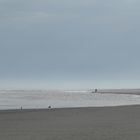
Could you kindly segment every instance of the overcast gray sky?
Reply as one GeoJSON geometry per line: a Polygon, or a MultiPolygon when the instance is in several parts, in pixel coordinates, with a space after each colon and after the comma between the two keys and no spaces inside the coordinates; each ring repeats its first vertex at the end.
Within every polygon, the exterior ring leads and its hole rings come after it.
{"type": "Polygon", "coordinates": [[[58,0],[0,0],[0,88],[14,88],[18,87],[45,88],[92,88],[96,87],[101,88],[138,88],[140,80],[140,32],[140,0],[58,0]]]}

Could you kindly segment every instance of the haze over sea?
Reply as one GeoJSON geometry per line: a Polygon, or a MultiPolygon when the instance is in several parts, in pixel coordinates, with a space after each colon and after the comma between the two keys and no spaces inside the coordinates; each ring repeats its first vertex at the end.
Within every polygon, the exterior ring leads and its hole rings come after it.
{"type": "Polygon", "coordinates": [[[45,108],[45,109],[51,106],[51,108],[62,108],[81,107],[97,107],[112,106],[129,105],[133,105],[140,104],[140,95],[135,94],[139,92],[134,92],[134,94],[130,94],[132,91],[126,93],[126,92],[119,94],[121,90],[114,94],[112,91],[103,92],[103,91],[97,93],[93,93],[89,90],[81,90],[77,91],[71,90],[66,91],[60,90],[1,90],[0,93],[0,110],[15,109],[32,109],[45,108]]]}

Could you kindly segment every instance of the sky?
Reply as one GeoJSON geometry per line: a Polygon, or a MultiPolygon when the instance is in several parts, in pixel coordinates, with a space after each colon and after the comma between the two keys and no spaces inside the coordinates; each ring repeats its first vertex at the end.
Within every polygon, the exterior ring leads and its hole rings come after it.
{"type": "Polygon", "coordinates": [[[140,57],[139,53],[140,51],[140,7],[140,0],[119,0],[115,1],[109,0],[0,0],[0,88],[48,88],[61,89],[65,88],[69,89],[76,88],[139,88],[140,78],[140,67],[139,63],[140,57]]]}

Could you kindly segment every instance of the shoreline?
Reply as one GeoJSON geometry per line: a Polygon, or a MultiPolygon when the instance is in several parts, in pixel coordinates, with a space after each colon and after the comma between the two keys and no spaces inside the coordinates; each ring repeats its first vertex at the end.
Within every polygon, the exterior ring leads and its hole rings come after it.
{"type": "Polygon", "coordinates": [[[135,108],[140,107],[140,104],[135,104],[137,105],[125,105],[111,106],[94,107],[70,107],[56,108],[50,108],[52,109],[46,108],[39,108],[25,109],[20,110],[22,109],[12,109],[0,110],[0,114],[5,113],[20,113],[24,112],[22,113],[31,112],[47,112],[56,111],[60,111],[65,110],[63,111],[68,110],[66,111],[73,110],[88,110],[92,109],[91,110],[97,109],[101,110],[100,109],[104,110],[103,109],[107,110],[105,109],[111,109],[126,108],[133,108],[133,107],[135,108]]]}
{"type": "Polygon", "coordinates": [[[140,104],[134,104],[136,105],[133,104],[131,105],[121,105],[107,106],[101,106],[89,107],[91,106],[87,107],[66,107],[58,108],[60,107],[56,108],[27,108],[23,109],[25,108],[19,109],[21,108],[17,109],[4,109],[0,110],[0,113],[7,112],[33,112],[33,111],[37,112],[38,110],[38,112],[43,111],[47,111],[62,110],[72,110],[76,109],[74,110],[79,109],[100,109],[109,108],[107,109],[112,108],[118,108],[122,107],[120,108],[129,107],[138,107],[136,106],[140,107],[140,104]]]}

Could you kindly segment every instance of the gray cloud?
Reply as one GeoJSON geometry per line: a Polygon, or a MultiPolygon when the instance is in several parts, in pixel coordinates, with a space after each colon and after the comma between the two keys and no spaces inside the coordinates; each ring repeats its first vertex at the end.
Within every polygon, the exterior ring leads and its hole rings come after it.
{"type": "Polygon", "coordinates": [[[140,12],[139,8],[140,2],[137,0],[120,0],[116,1],[108,0],[87,0],[89,1],[81,0],[74,1],[62,0],[59,1],[55,0],[39,0],[41,1],[33,0],[24,1],[14,0],[0,0],[0,67],[1,65],[0,74],[1,78],[6,79],[22,79],[30,77],[32,79],[48,79],[53,81],[53,79],[69,80],[88,80],[92,81],[92,79],[101,80],[105,81],[106,80],[118,79],[123,80],[139,79],[139,58],[140,60],[139,51],[140,51],[139,47],[140,43],[139,41],[140,27],[139,28],[140,20],[139,21],[140,12]]]}

